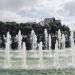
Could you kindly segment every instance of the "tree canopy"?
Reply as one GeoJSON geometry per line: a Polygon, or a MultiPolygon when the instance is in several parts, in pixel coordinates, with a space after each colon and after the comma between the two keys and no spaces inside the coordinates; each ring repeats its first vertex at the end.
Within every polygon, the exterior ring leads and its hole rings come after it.
{"type": "MultiPolygon", "coordinates": [[[[12,37],[12,42],[13,44],[14,42],[14,37],[15,37],[17,33],[18,35],[19,30],[21,30],[21,34],[24,35],[28,36],[26,37],[28,38],[25,38],[26,45],[30,46],[29,45],[29,39],[31,32],[32,28],[34,30],[36,35],[37,35],[38,41],[38,42],[42,40],[43,42],[44,38],[43,37],[44,33],[44,29],[47,29],[48,33],[56,34],[59,29],[61,30],[62,34],[64,34],[68,36],[69,39],[70,34],[70,30],[68,26],[64,25],[61,24],[61,21],[57,20],[56,21],[54,17],[51,22],[50,20],[48,24],[47,22],[43,25],[41,25],[40,21],[39,23],[33,22],[22,23],[10,22],[4,22],[0,21],[0,35],[2,42],[3,48],[4,46],[5,40],[4,42],[3,35],[7,36],[6,35],[8,31],[9,31],[12,37]],[[41,37],[42,35],[42,39],[41,37]]],[[[18,45],[16,44],[17,45],[12,44],[14,45],[11,47],[18,45]]]]}

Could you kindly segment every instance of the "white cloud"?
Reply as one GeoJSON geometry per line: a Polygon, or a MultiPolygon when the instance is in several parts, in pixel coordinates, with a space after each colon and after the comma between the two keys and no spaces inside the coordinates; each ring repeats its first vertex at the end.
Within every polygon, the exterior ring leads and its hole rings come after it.
{"type": "Polygon", "coordinates": [[[75,1],[73,0],[63,0],[65,1],[61,0],[0,0],[0,20],[5,21],[12,21],[21,22],[34,21],[38,21],[47,17],[55,17],[57,19],[61,19],[62,23],[70,24],[74,24],[75,22],[74,17],[75,19],[75,9],[74,11],[75,5],[75,1]]]}
{"type": "Polygon", "coordinates": [[[24,18],[19,15],[18,15],[15,13],[8,11],[3,11],[1,12],[0,10],[1,17],[0,15],[0,20],[6,22],[7,21],[12,22],[10,21],[15,21],[19,23],[23,22],[24,23],[29,21],[32,22],[30,21],[35,21],[35,19],[33,18],[28,17],[24,17],[24,18]]]}

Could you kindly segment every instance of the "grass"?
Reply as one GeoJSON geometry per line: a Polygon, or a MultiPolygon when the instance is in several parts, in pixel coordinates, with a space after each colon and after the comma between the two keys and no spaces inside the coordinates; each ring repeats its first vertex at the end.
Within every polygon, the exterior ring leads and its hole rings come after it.
{"type": "Polygon", "coordinates": [[[54,69],[42,70],[28,70],[20,69],[12,70],[14,69],[10,70],[2,70],[2,68],[0,71],[0,75],[75,75],[75,69],[62,69],[64,70],[58,69],[59,70],[54,69]]]}

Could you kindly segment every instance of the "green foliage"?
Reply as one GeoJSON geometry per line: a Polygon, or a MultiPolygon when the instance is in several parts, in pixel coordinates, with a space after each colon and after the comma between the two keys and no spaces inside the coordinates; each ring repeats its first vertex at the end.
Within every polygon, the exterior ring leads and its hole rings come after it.
{"type": "MultiPolygon", "coordinates": [[[[44,28],[40,25],[39,25],[36,23],[29,23],[31,22],[25,23],[21,23],[19,24],[15,22],[4,22],[0,21],[0,35],[6,34],[8,30],[13,37],[14,35],[18,34],[18,31],[21,30],[22,34],[24,34],[25,35],[30,34],[31,30],[34,29],[36,33],[37,32],[38,35],[39,33],[38,32],[42,30],[44,28]],[[40,26],[40,28],[38,27],[40,26]],[[39,28],[39,29],[38,30],[38,28],[39,28]]],[[[53,18],[52,22],[49,23],[49,26],[46,25],[43,27],[48,29],[50,28],[50,31],[47,32],[52,33],[56,33],[58,30],[59,28],[62,32],[63,30],[63,32],[66,36],[66,33],[69,37],[70,35],[70,31],[69,27],[65,25],[61,25],[61,21],[59,20],[55,20],[55,18],[53,18]]],[[[43,33],[42,32],[42,34],[43,34],[43,33]]]]}
{"type": "Polygon", "coordinates": [[[30,33],[32,29],[32,25],[29,23],[21,23],[20,26],[20,28],[23,34],[29,34],[30,33]]]}
{"type": "Polygon", "coordinates": [[[53,20],[53,21],[49,23],[49,27],[51,28],[51,33],[56,33],[58,30],[59,28],[62,32],[63,33],[66,35],[70,36],[70,30],[68,26],[64,25],[62,25],[60,21],[53,20]]]}
{"type": "Polygon", "coordinates": [[[58,69],[54,69],[40,70],[33,70],[35,69],[30,70],[20,69],[12,70],[14,69],[8,70],[0,70],[0,75],[75,75],[75,69],[67,68],[65,69],[60,69],[56,70],[58,69]]]}
{"type": "MultiPolygon", "coordinates": [[[[22,40],[26,42],[26,47],[28,51],[31,47],[31,45],[29,41],[30,37],[31,30],[33,29],[34,30],[36,35],[37,35],[37,42],[43,41],[44,43],[44,29],[46,28],[48,32],[49,33],[53,33],[55,35],[57,33],[58,29],[60,29],[62,33],[63,34],[67,35],[67,39],[69,39],[70,34],[70,30],[68,26],[64,25],[62,25],[60,20],[55,20],[55,18],[52,18],[50,22],[48,24],[47,22],[43,25],[42,25],[39,23],[34,22],[30,23],[31,22],[25,23],[19,23],[19,24],[15,22],[4,22],[0,21],[0,35],[2,42],[1,47],[3,47],[4,49],[5,45],[5,41],[3,37],[3,35],[6,35],[8,31],[10,32],[12,41],[11,47],[13,48],[17,48],[18,44],[18,43],[14,41],[16,34],[18,34],[18,31],[21,30],[21,34],[23,35],[27,35],[26,38],[22,38],[24,39],[22,40]]],[[[54,50],[55,42],[53,42],[52,45],[52,46],[54,50]]],[[[54,41],[54,39],[52,40],[54,41]]]]}

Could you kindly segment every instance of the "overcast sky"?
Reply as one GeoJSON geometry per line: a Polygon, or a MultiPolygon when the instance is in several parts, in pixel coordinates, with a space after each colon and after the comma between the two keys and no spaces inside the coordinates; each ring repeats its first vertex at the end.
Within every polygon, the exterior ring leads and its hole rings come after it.
{"type": "Polygon", "coordinates": [[[75,20],[75,0],[0,0],[0,20],[3,21],[15,21],[21,23],[19,22],[35,21],[37,22],[43,20],[44,18],[48,18],[55,17],[57,19],[61,19],[62,23],[65,24],[69,25],[70,27],[74,29],[75,27],[74,28],[75,20]]]}

